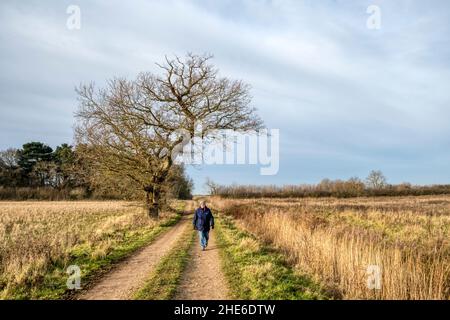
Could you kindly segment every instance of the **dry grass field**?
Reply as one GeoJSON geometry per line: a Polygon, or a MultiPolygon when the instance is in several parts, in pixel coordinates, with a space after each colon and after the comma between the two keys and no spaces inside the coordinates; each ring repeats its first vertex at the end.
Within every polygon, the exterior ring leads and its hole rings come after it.
{"type": "Polygon", "coordinates": [[[320,281],[333,297],[347,299],[450,299],[450,196],[425,196],[420,197],[366,198],[338,199],[331,198],[306,199],[253,199],[235,200],[213,199],[214,205],[233,217],[239,226],[254,234],[263,241],[273,244],[280,249],[294,267],[320,281]],[[381,288],[369,288],[368,283],[373,275],[370,266],[376,266],[380,272],[381,288]]]}
{"type": "MultiPolygon", "coordinates": [[[[419,197],[365,198],[338,199],[330,198],[255,199],[229,199],[211,198],[212,207],[228,216],[217,215],[219,238],[229,240],[227,254],[236,261],[242,262],[242,270],[253,270],[243,290],[259,292],[257,297],[272,298],[312,298],[293,288],[312,288],[308,292],[338,299],[450,299],[450,196],[423,196],[419,197]],[[262,248],[258,260],[255,252],[267,245],[275,247],[297,276],[268,256],[262,248]],[[380,272],[380,288],[369,288],[368,283],[372,276],[367,272],[375,266],[380,272]],[[272,279],[283,270],[283,277],[290,280],[280,284],[272,279]],[[276,272],[269,277],[263,272],[268,265],[276,266],[276,272]],[[229,223],[238,226],[236,230],[227,227],[229,223]],[[245,238],[241,230],[249,234],[245,238]],[[237,235],[232,240],[229,235],[237,235]]],[[[81,267],[84,285],[105,272],[116,262],[149,243],[180,218],[178,214],[165,212],[160,220],[149,220],[140,204],[118,201],[42,202],[0,202],[0,299],[53,299],[68,298],[66,268],[73,263],[81,267]]],[[[183,203],[174,204],[181,208],[183,203]]]]}
{"type": "Polygon", "coordinates": [[[130,202],[112,201],[96,202],[0,202],[0,298],[58,298],[64,290],[65,268],[70,264],[75,263],[83,265],[82,271],[87,274],[103,267],[109,262],[131,251],[152,237],[160,229],[156,228],[173,217],[166,216],[157,222],[148,219],[141,206],[130,202]]]}

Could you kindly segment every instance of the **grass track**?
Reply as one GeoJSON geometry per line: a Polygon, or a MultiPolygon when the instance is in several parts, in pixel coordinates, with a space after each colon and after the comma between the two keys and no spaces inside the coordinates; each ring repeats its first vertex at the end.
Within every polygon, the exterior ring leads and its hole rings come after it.
{"type": "Polygon", "coordinates": [[[221,254],[225,275],[230,285],[232,297],[236,299],[265,300],[271,299],[276,300],[301,300],[328,299],[322,291],[320,286],[312,281],[308,276],[298,274],[291,269],[283,259],[281,255],[271,248],[262,244],[254,237],[249,233],[239,230],[234,224],[231,218],[222,214],[217,219],[218,223],[216,228],[218,244],[222,247],[221,254]]]}

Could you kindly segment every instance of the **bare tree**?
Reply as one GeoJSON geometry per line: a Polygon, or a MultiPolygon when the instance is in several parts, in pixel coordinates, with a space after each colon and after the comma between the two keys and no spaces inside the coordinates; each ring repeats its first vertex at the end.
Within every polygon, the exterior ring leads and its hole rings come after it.
{"type": "Polygon", "coordinates": [[[4,165],[5,167],[12,168],[16,167],[18,164],[18,153],[17,149],[11,148],[6,149],[8,150],[0,151],[0,164],[4,165]]]}
{"type": "Polygon", "coordinates": [[[176,57],[172,59],[166,58],[164,64],[157,64],[162,72],[158,75],[147,72],[140,73],[134,81],[118,77],[110,80],[105,88],[95,89],[93,84],[82,85],[77,89],[80,105],[76,115],[78,122],[76,128],[76,135],[78,142],[88,145],[93,152],[93,158],[100,163],[102,168],[113,174],[131,179],[146,193],[149,215],[158,216],[162,188],[173,165],[172,153],[183,141],[182,137],[174,138],[174,134],[182,130],[194,136],[196,123],[202,123],[202,137],[206,137],[216,129],[257,130],[263,127],[262,120],[255,114],[255,109],[250,106],[249,86],[242,82],[219,77],[218,72],[209,62],[211,56],[201,56],[189,54],[183,59],[176,57]]]}
{"type": "Polygon", "coordinates": [[[385,187],[387,183],[386,177],[384,175],[380,170],[374,171],[376,170],[372,170],[366,179],[366,184],[369,188],[376,189],[381,189],[385,187]]]}
{"type": "Polygon", "coordinates": [[[208,191],[209,195],[216,195],[218,194],[218,190],[220,186],[209,178],[210,177],[207,177],[205,183],[205,185],[208,191]]]}
{"type": "Polygon", "coordinates": [[[0,186],[15,186],[20,185],[22,178],[21,172],[18,166],[18,150],[13,148],[7,148],[9,149],[0,151],[0,186]]]}

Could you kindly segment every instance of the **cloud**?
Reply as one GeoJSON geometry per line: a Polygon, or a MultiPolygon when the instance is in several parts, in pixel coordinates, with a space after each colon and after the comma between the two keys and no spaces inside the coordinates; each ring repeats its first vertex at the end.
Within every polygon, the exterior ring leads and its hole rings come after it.
{"type": "MultiPolygon", "coordinates": [[[[270,180],[256,176],[258,171],[239,167],[225,169],[246,180],[241,182],[287,183],[292,179],[318,180],[326,173],[357,174],[375,167],[390,171],[393,179],[427,183],[449,179],[450,109],[450,94],[448,90],[450,54],[450,5],[443,1],[419,2],[407,1],[376,1],[382,12],[382,30],[370,30],[366,28],[367,8],[374,1],[275,1],[199,1],[139,1],[131,3],[116,1],[81,1],[81,31],[71,31],[66,28],[68,2],[4,1],[0,4],[0,120],[1,148],[20,145],[30,140],[41,140],[54,145],[72,140],[73,113],[77,104],[73,88],[81,82],[94,81],[100,85],[113,76],[133,77],[141,70],[157,71],[154,62],[161,60],[165,54],[183,54],[188,51],[213,53],[223,75],[244,80],[252,85],[253,102],[269,127],[281,129],[281,173],[270,180]],[[307,175],[296,172],[309,170],[307,175]]],[[[197,170],[190,170],[200,191],[203,175],[217,176],[220,182],[228,182],[218,168],[204,168],[201,175],[197,170]]]]}

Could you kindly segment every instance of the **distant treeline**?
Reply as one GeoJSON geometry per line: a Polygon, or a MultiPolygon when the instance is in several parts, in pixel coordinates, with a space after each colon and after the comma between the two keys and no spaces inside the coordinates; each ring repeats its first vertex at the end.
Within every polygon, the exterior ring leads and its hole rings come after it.
{"type": "MultiPolygon", "coordinates": [[[[80,145],[75,147],[65,144],[60,145],[54,150],[46,144],[39,142],[31,142],[23,145],[22,149],[15,149],[11,148],[0,152],[0,200],[69,200],[92,199],[140,199],[144,196],[143,191],[138,188],[129,180],[112,176],[97,169],[95,164],[86,155],[88,151],[85,146],[80,145]]],[[[193,186],[192,182],[186,175],[183,166],[174,166],[169,175],[164,191],[168,198],[190,199],[193,186]]]]}
{"type": "Polygon", "coordinates": [[[386,179],[380,171],[372,171],[365,181],[358,178],[352,178],[348,180],[333,180],[325,179],[317,184],[288,185],[282,186],[269,185],[264,186],[246,185],[234,185],[226,186],[216,184],[208,180],[207,185],[210,194],[217,195],[227,198],[257,198],[266,197],[270,198],[309,197],[330,197],[345,198],[367,196],[409,196],[450,194],[450,185],[428,185],[424,186],[418,185],[413,185],[409,183],[393,184],[386,183],[386,179]]]}

